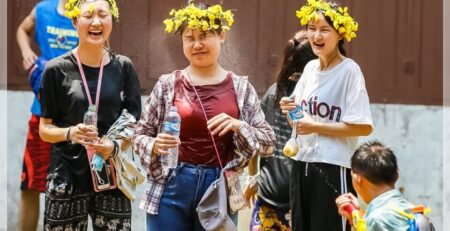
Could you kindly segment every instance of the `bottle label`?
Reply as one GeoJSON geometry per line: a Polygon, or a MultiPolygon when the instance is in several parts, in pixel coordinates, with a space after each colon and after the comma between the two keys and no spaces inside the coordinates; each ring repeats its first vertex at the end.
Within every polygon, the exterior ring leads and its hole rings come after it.
{"type": "Polygon", "coordinates": [[[181,132],[180,131],[180,123],[165,122],[164,125],[164,131],[172,134],[177,133],[181,132]]]}
{"type": "Polygon", "coordinates": [[[297,105],[297,107],[293,110],[288,113],[288,117],[293,121],[297,121],[303,118],[303,112],[302,114],[303,108],[301,106],[297,105]]]}

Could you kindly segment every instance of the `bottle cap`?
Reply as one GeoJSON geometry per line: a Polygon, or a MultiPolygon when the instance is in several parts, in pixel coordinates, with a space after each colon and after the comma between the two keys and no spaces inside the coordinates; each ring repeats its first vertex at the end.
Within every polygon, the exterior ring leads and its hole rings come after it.
{"type": "Polygon", "coordinates": [[[96,105],[92,104],[90,106],[89,104],[88,111],[92,111],[95,112],[96,110],[96,105]]]}

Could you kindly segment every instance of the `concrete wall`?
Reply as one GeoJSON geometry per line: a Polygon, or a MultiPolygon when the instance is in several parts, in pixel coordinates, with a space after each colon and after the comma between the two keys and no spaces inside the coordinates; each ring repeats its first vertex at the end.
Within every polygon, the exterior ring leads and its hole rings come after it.
{"type": "MultiPolygon", "coordinates": [[[[442,195],[443,184],[442,169],[443,112],[441,107],[416,105],[412,106],[373,104],[372,111],[375,127],[374,132],[371,136],[360,140],[379,139],[392,148],[398,157],[401,173],[401,177],[397,184],[397,188],[402,188],[406,197],[415,204],[424,203],[433,209],[431,216],[438,230],[443,230],[443,221],[442,210],[443,206],[442,195]]],[[[27,129],[27,122],[30,116],[29,107],[32,101],[32,92],[18,92],[8,91],[7,98],[8,102],[7,109],[8,122],[7,127],[7,160],[8,172],[7,176],[8,192],[8,230],[17,230],[18,207],[20,174],[22,167],[22,159],[27,129]]],[[[133,230],[145,230],[145,213],[137,208],[138,202],[134,202],[133,207],[133,230]]],[[[246,230],[248,219],[241,219],[240,230],[246,230]]],[[[138,199],[144,190],[142,186],[138,193],[138,199]]],[[[4,178],[0,178],[0,185],[4,185],[4,178]]],[[[246,211],[246,217],[250,214],[246,211]]],[[[3,207],[1,200],[0,207],[3,207]]]]}

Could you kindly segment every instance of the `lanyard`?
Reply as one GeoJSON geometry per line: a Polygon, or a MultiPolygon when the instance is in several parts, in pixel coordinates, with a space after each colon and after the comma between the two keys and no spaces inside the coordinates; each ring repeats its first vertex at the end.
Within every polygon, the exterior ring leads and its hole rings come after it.
{"type": "MultiPolygon", "coordinates": [[[[201,106],[203,114],[205,118],[206,122],[208,122],[208,118],[206,114],[206,112],[200,97],[196,89],[195,85],[194,85],[187,69],[185,69],[186,74],[192,86],[201,106]]],[[[214,148],[219,164],[221,168],[222,169],[223,169],[223,165],[218,151],[216,143],[212,134],[211,130],[208,127],[208,131],[210,135],[214,148]]]]}
{"type": "MultiPolygon", "coordinates": [[[[75,50],[73,53],[76,58],[78,65],[78,66],[82,79],[86,93],[89,103],[91,106],[93,104],[92,101],[90,94],[90,93],[86,79],[82,66],[82,65],[77,52],[75,50]]],[[[102,81],[103,73],[103,55],[100,64],[100,70],[98,78],[97,88],[95,104],[97,113],[98,113],[99,109],[99,99],[102,81]]]]}

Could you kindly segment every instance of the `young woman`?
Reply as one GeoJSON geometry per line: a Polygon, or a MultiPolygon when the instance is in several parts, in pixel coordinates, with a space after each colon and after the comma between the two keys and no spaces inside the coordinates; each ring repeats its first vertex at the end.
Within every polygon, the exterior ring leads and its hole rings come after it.
{"type": "Polygon", "coordinates": [[[244,197],[248,203],[258,195],[255,202],[250,225],[250,231],[269,230],[290,230],[289,182],[293,161],[291,158],[284,156],[283,151],[284,146],[291,135],[292,129],[289,125],[286,116],[282,114],[279,104],[281,97],[291,95],[300,76],[306,64],[311,60],[317,58],[312,51],[311,46],[307,38],[305,30],[301,30],[295,34],[293,38],[289,40],[285,48],[283,63],[276,82],[268,89],[261,101],[261,106],[268,122],[272,127],[277,137],[277,145],[273,156],[265,158],[259,158],[255,155],[251,160],[248,169],[249,177],[247,178],[244,193],[244,197]],[[259,174],[257,174],[257,167],[259,161],[259,174]]]}
{"type": "Polygon", "coordinates": [[[128,198],[118,189],[109,190],[100,192],[94,192],[89,160],[87,155],[86,148],[91,148],[104,159],[108,159],[121,144],[121,140],[99,140],[108,130],[125,109],[136,117],[140,117],[141,105],[139,90],[140,86],[136,72],[130,59],[124,56],[114,54],[106,47],[112,28],[112,20],[118,16],[118,10],[114,0],[69,1],[66,5],[66,15],[71,18],[79,36],[79,46],[70,52],[48,62],[44,73],[40,92],[42,113],[40,124],[40,135],[44,141],[52,143],[51,159],[46,192],[44,230],[87,230],[88,214],[92,218],[94,230],[131,230],[131,204],[128,198]],[[95,104],[98,116],[97,128],[93,126],[83,124],[83,117],[90,104],[95,104]]]}
{"type": "Polygon", "coordinates": [[[300,146],[292,172],[291,183],[291,201],[293,230],[344,230],[350,228],[336,211],[335,198],[346,192],[354,192],[351,183],[350,168],[350,157],[356,147],[358,136],[367,136],[373,131],[368,97],[363,75],[359,67],[352,59],[345,57],[343,46],[344,39],[349,41],[356,36],[357,24],[347,12],[347,8],[341,8],[333,3],[311,0],[296,13],[302,24],[307,25],[308,40],[311,44],[313,51],[319,58],[308,63],[291,97],[283,97],[280,102],[281,109],[285,112],[292,110],[298,105],[303,107],[304,118],[296,122],[298,138],[300,146]]]}
{"type": "Polygon", "coordinates": [[[141,157],[141,162],[148,172],[148,186],[140,207],[147,212],[147,230],[204,230],[200,224],[196,209],[198,203],[211,183],[219,177],[221,165],[237,170],[244,168],[253,154],[270,154],[275,144],[275,137],[260,108],[257,94],[246,77],[239,76],[222,68],[218,61],[221,45],[225,40],[225,32],[233,22],[233,17],[230,11],[223,11],[220,5],[208,6],[191,2],[186,8],[171,12],[172,18],[165,21],[167,32],[174,31],[181,34],[184,55],[189,62],[189,67],[161,76],[144,106],[143,114],[139,122],[134,139],[135,149],[141,157]],[[177,108],[181,118],[181,128],[179,140],[173,136],[161,132],[164,116],[169,105],[173,105],[177,108]],[[179,144],[179,160],[177,168],[166,176],[161,169],[160,156],[167,155],[167,148],[176,148],[179,144]]]}

